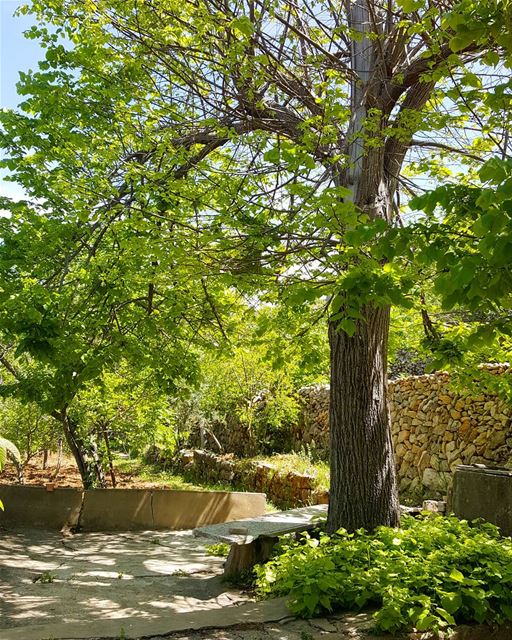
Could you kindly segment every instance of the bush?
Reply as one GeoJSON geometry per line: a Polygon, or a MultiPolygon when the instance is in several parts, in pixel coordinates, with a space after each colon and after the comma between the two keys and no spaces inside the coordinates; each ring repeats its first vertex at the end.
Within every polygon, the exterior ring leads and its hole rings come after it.
{"type": "Polygon", "coordinates": [[[305,534],[300,541],[283,541],[276,555],[267,565],[256,567],[256,587],[261,597],[290,595],[289,607],[293,614],[309,617],[337,609],[360,609],[364,607],[376,607],[375,619],[378,630],[393,632],[410,629],[439,631],[460,623],[501,623],[512,618],[512,542],[510,538],[501,538],[496,527],[489,524],[471,524],[453,517],[427,516],[417,519],[403,515],[401,529],[381,527],[371,535],[362,530],[350,534],[342,530],[332,536],[321,533],[317,538],[305,534]]]}

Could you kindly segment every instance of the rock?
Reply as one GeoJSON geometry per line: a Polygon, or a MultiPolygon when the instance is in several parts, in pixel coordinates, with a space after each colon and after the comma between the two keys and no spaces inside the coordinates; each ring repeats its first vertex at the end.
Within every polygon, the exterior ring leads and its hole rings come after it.
{"type": "Polygon", "coordinates": [[[455,450],[456,446],[456,444],[453,440],[448,442],[447,442],[445,447],[445,451],[447,454],[455,450]]]}
{"type": "Polygon", "coordinates": [[[402,443],[406,440],[407,440],[409,435],[409,431],[403,430],[399,432],[398,437],[398,443],[402,443]]]}
{"type": "Polygon", "coordinates": [[[471,458],[475,455],[476,451],[476,447],[475,445],[471,443],[467,447],[463,452],[463,456],[465,460],[465,463],[471,463],[471,458]]]}
{"type": "Polygon", "coordinates": [[[442,472],[438,472],[431,468],[427,468],[423,473],[422,479],[423,485],[434,492],[444,494],[449,486],[451,478],[450,474],[442,472]]]}
{"type": "Polygon", "coordinates": [[[444,501],[428,500],[424,500],[422,505],[422,509],[426,511],[430,511],[436,513],[440,513],[442,514],[446,513],[446,502],[444,501]]]}

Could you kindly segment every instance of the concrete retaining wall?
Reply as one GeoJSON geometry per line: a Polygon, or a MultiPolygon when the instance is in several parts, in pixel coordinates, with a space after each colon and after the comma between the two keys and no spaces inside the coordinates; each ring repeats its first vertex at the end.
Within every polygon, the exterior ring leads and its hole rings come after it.
{"type": "Polygon", "coordinates": [[[266,498],[264,493],[183,491],[161,490],[101,489],[89,491],[62,488],[48,491],[44,488],[13,485],[0,485],[0,498],[4,504],[5,511],[0,511],[0,526],[29,526],[59,530],[66,525],[87,531],[141,530],[164,529],[176,530],[193,528],[204,525],[220,523],[247,517],[256,517],[265,514],[266,498]]]}
{"type": "Polygon", "coordinates": [[[0,511],[0,525],[9,525],[16,526],[21,525],[60,530],[65,525],[75,526],[78,521],[82,504],[83,491],[69,488],[59,489],[51,492],[42,487],[33,487],[13,485],[0,485],[0,498],[4,505],[4,511],[0,511]]]}

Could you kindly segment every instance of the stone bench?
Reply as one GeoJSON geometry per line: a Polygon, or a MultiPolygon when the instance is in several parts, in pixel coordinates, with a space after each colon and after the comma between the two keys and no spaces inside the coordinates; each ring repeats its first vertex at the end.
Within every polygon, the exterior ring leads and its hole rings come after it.
{"type": "MultiPolygon", "coordinates": [[[[248,518],[196,528],[192,533],[197,537],[205,537],[217,542],[227,543],[231,545],[230,551],[224,567],[224,576],[229,577],[235,577],[257,564],[265,562],[269,559],[272,549],[280,536],[292,533],[297,533],[314,529],[327,517],[328,505],[322,504],[280,512],[269,513],[258,517],[248,518]]],[[[423,509],[430,511],[443,512],[441,507],[444,503],[433,501],[425,501],[423,509]]],[[[423,510],[419,507],[409,507],[400,505],[401,514],[418,515],[423,510]]]]}
{"type": "Polygon", "coordinates": [[[256,564],[264,562],[269,559],[272,548],[280,536],[291,533],[296,533],[313,529],[327,516],[327,505],[316,505],[282,512],[269,513],[255,518],[249,518],[197,528],[193,532],[195,536],[208,538],[216,542],[228,543],[232,546],[224,568],[224,576],[229,577],[234,577],[251,568],[256,564]]]}

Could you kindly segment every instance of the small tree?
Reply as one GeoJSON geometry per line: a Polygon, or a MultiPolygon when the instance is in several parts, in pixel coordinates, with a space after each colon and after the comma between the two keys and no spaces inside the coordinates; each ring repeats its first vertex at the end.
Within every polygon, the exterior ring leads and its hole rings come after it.
{"type": "Polygon", "coordinates": [[[48,450],[56,450],[61,433],[58,423],[51,417],[43,413],[40,407],[35,403],[23,403],[13,398],[7,398],[0,402],[0,423],[3,435],[16,444],[20,454],[19,460],[15,463],[17,468],[19,481],[24,482],[24,467],[38,455],[48,450]]]}
{"type": "Polygon", "coordinates": [[[59,422],[68,446],[76,461],[85,486],[89,488],[104,480],[96,439],[77,422],[71,408],[78,393],[122,360],[129,361],[141,368],[150,368],[154,384],[169,394],[180,379],[189,379],[195,374],[194,354],[189,345],[191,331],[198,332],[211,321],[200,306],[184,308],[180,294],[190,295],[194,285],[178,284],[182,276],[166,261],[155,262],[142,224],[122,215],[124,209],[96,222],[82,222],[81,213],[53,200],[44,207],[32,205],[28,202],[8,203],[12,214],[0,220],[0,296],[1,300],[0,327],[2,342],[0,362],[10,375],[1,388],[3,396],[12,396],[24,403],[36,402],[42,411],[59,422]]]}
{"type": "Polygon", "coordinates": [[[113,455],[116,451],[140,455],[151,445],[159,445],[168,450],[173,450],[176,441],[174,413],[170,404],[171,400],[162,388],[156,383],[152,368],[141,369],[131,366],[125,361],[121,361],[114,371],[104,371],[101,377],[84,386],[76,396],[70,408],[70,415],[80,426],[82,431],[97,442],[99,457],[107,463],[112,486],[116,486],[116,480],[113,455]]]}

